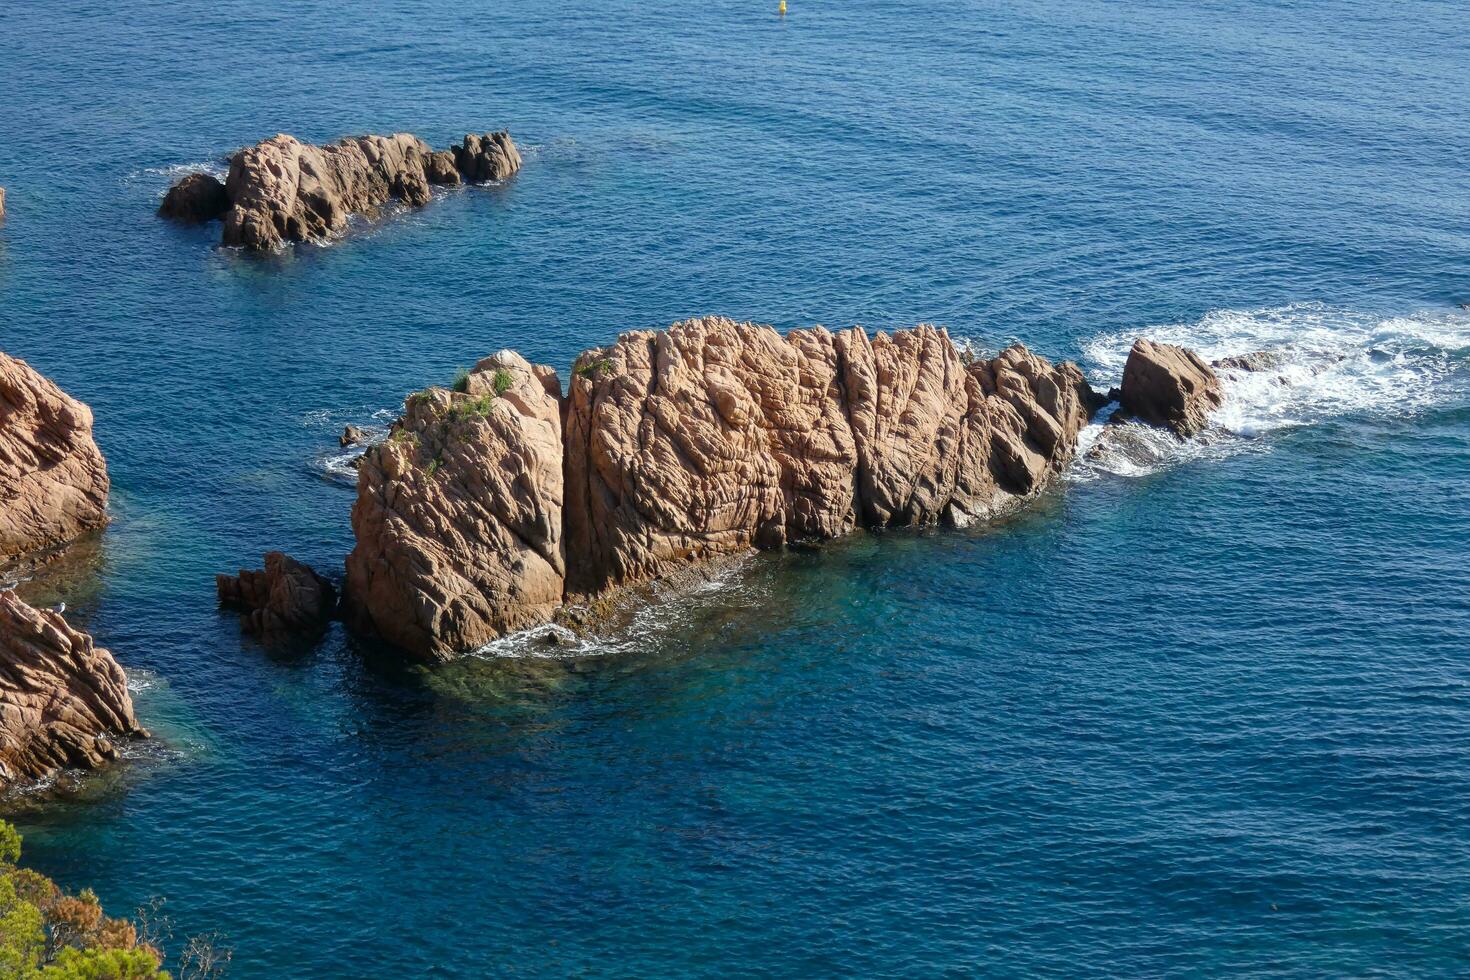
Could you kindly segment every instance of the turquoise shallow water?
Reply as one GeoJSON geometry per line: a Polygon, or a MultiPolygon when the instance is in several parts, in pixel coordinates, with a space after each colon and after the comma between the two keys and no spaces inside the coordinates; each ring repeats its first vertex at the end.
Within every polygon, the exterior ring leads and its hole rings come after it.
{"type": "Polygon", "coordinates": [[[893,4],[792,0],[784,22],[768,4],[503,3],[490,12],[426,0],[383,11],[325,1],[12,5],[1,12],[0,172],[11,217],[0,229],[0,343],[91,404],[114,477],[114,526],[67,565],[22,588],[61,597],[134,674],[141,715],[161,736],[134,764],[58,799],[11,802],[36,866],[122,910],[165,894],[180,932],[224,931],[238,950],[233,977],[1089,974],[1462,975],[1470,964],[1470,562],[1470,182],[1470,77],[1458,4],[893,4]],[[1239,378],[1208,442],[1083,464],[1025,515],[999,528],[857,537],[822,550],[764,558],[697,594],[650,607],[630,630],[564,658],[534,657],[522,642],[432,673],[404,670],[340,632],[293,656],[264,652],[214,608],[212,577],[278,546],[329,570],[350,547],[350,490],[333,475],[341,424],[379,420],[407,393],[505,345],[557,366],[621,331],[712,311],[776,324],[893,327],[929,320],[989,349],[1016,338],[1112,382],[1137,332],[1225,353],[1278,350],[1285,381],[1239,378]],[[453,192],[424,210],[357,228],[344,242],[257,261],[213,248],[218,229],[178,230],[151,216],[173,175],[281,129],[309,139],[406,128],[434,142],[508,125],[526,151],[526,170],[506,186],[453,192]]]}

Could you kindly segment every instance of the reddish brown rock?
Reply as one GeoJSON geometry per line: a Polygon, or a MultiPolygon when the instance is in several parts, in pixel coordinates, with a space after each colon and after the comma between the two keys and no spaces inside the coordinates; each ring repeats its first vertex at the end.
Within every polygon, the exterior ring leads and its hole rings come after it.
{"type": "Polygon", "coordinates": [[[504,180],[518,171],[522,165],[522,159],[508,132],[499,131],[482,135],[467,134],[460,145],[451,148],[457,169],[463,174],[466,180],[479,182],[504,180]]]}
{"type": "Polygon", "coordinates": [[[41,778],[64,768],[94,768],[116,757],[118,737],[148,737],[136,720],[123,671],[107,650],[95,647],[91,636],[71,628],[59,614],[30,607],[9,590],[0,592],[0,785],[24,778],[41,778]]]}
{"type": "Polygon", "coordinates": [[[1119,398],[1123,415],[1169,429],[1181,438],[1191,437],[1204,429],[1212,412],[1223,404],[1223,392],[1218,378],[1209,365],[1193,352],[1184,348],[1140,338],[1135,343],[1126,362],[1119,398]]]}
{"type": "Polygon", "coordinates": [[[712,317],[678,323],[666,331],[636,331],[578,358],[564,407],[554,375],[505,352],[476,366],[462,395],[435,388],[412,399],[388,443],[368,452],[353,517],[358,543],[348,561],[347,593],[357,622],[418,655],[437,660],[547,619],[569,598],[589,599],[727,555],[835,537],[855,528],[966,522],[995,514],[1034,493],[1071,458],[1094,398],[1074,365],[1052,365],[1016,346],[985,362],[964,359],[943,331],[928,326],[871,338],[859,328],[835,335],[820,327],[781,335],[770,327],[712,317]]]}
{"type": "Polygon", "coordinates": [[[241,627],[248,632],[270,640],[286,639],[296,635],[309,635],[320,631],[334,615],[337,605],[336,589],[310,567],[280,552],[269,552],[264,557],[264,569],[260,571],[242,570],[235,576],[221,574],[215,577],[220,604],[241,610],[241,627]]]}
{"type": "Polygon", "coordinates": [[[226,186],[232,205],[225,217],[222,243],[257,250],[272,250],[284,242],[320,239],[342,232],[350,215],[376,208],[395,196],[412,205],[426,204],[430,195],[424,169],[431,149],[412,134],[354,137],[323,146],[304,144],[290,136],[282,134],[240,151],[232,159],[226,186]]]}
{"type": "Polygon", "coordinates": [[[359,469],[358,498],[351,517],[357,542],[345,565],[348,622],[430,661],[475,648],[508,632],[547,621],[562,601],[565,567],[562,539],[563,490],[560,388],[554,372],[506,351],[481,361],[467,376],[464,393],[434,387],[411,397],[388,439],[368,450],[359,469]]]}
{"type": "Polygon", "coordinates": [[[461,146],[437,153],[412,134],[370,135],[349,138],[321,146],[306,144],[283,133],[235,153],[224,185],[206,174],[189,174],[170,189],[159,212],[166,217],[195,222],[223,216],[222,243],[258,251],[274,250],[285,243],[324,239],[343,232],[351,215],[371,211],[396,198],[411,206],[422,206],[431,199],[430,184],[458,184],[463,176],[476,181],[501,180],[519,170],[522,159],[508,133],[502,131],[482,136],[466,135],[461,146]]]}
{"type": "Polygon", "coordinates": [[[160,216],[185,223],[201,223],[221,218],[230,209],[230,200],[224,184],[212,175],[200,172],[188,175],[173,185],[166,195],[159,209],[160,216]]]}
{"type": "Polygon", "coordinates": [[[66,394],[22,361],[0,353],[0,561],[20,554],[56,546],[105,523],[109,483],[105,462],[92,437],[92,416],[89,408],[66,394]]]}

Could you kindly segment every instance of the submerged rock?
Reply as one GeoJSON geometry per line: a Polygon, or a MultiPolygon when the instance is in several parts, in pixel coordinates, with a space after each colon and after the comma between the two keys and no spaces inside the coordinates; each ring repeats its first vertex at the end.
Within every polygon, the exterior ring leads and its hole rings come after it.
{"type": "Polygon", "coordinates": [[[578,358],[564,404],[555,374],[506,351],[475,366],[462,395],[435,388],[413,397],[388,441],[367,453],[352,517],[358,544],[348,558],[347,599],[353,622],[422,657],[440,659],[481,645],[507,632],[549,621],[565,601],[581,602],[719,557],[837,536],[857,528],[968,522],[998,513],[1037,491],[1070,459],[1096,399],[1074,364],[1053,365],[1016,345],[991,360],[965,362],[944,331],[926,326],[889,335],[815,328],[782,335],[769,327],[705,317],[662,330],[634,332],[578,358]]]}
{"type": "Polygon", "coordinates": [[[3,220],[5,215],[5,189],[0,186],[0,220],[3,220]]]}
{"type": "Polygon", "coordinates": [[[1279,355],[1269,351],[1256,351],[1246,354],[1221,358],[1211,362],[1211,367],[1217,370],[1236,370],[1248,372],[1260,372],[1274,369],[1280,365],[1281,359],[1279,355]]]}
{"type": "Polygon", "coordinates": [[[1121,421],[1129,417],[1168,429],[1181,438],[1193,436],[1206,427],[1210,413],[1223,404],[1223,391],[1216,373],[1197,354],[1185,348],[1140,338],[1135,342],[1125,365],[1120,397],[1122,411],[1114,417],[1121,421]]]}
{"type": "Polygon", "coordinates": [[[123,671],[107,650],[95,646],[91,637],[70,627],[59,613],[35,609],[19,599],[13,591],[0,591],[0,785],[24,778],[40,778],[65,768],[94,768],[117,756],[117,737],[148,737],[136,718],[123,671]]]}
{"type": "Polygon", "coordinates": [[[269,552],[264,557],[264,571],[241,570],[236,576],[221,574],[215,577],[220,604],[241,610],[241,625],[244,630],[270,640],[284,639],[297,634],[313,634],[329,623],[337,608],[337,593],[332,584],[308,566],[281,552],[269,552]]]}
{"type": "Polygon", "coordinates": [[[159,216],[186,223],[202,223],[223,217],[230,207],[230,198],[223,183],[210,174],[200,172],[188,175],[173,185],[166,195],[159,209],[159,216]]]}
{"type": "Polygon", "coordinates": [[[104,460],[92,437],[92,413],[86,405],[71,398],[24,362],[0,353],[0,560],[59,545],[106,523],[106,507],[110,484],[104,460]]]}
{"type": "Polygon", "coordinates": [[[461,171],[472,180],[503,179],[518,170],[522,161],[508,133],[500,132],[481,137],[467,136],[460,147],[437,153],[411,133],[351,137],[319,147],[282,133],[235,153],[224,185],[205,173],[190,174],[171,187],[159,212],[164,216],[189,222],[223,217],[222,243],[254,250],[273,250],[284,243],[323,239],[343,231],[351,215],[375,209],[395,198],[411,206],[422,206],[431,199],[430,184],[459,184],[461,171]]]}

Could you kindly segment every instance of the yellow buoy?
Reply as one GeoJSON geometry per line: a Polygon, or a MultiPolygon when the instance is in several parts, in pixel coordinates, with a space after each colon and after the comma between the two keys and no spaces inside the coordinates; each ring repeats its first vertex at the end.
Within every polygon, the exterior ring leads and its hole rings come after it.
{"type": "Polygon", "coordinates": [[[779,5],[778,11],[780,16],[785,16],[787,11],[787,7],[786,0],[780,0],[779,5]]]}

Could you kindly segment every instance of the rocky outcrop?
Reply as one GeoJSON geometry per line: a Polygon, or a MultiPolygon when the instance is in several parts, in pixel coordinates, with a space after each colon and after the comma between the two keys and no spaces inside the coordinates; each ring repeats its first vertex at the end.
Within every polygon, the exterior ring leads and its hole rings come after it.
{"type": "Polygon", "coordinates": [[[368,433],[362,428],[352,424],[348,424],[344,428],[343,432],[339,438],[339,447],[346,448],[361,445],[367,442],[369,438],[368,433]]]}
{"type": "Polygon", "coordinates": [[[518,171],[522,165],[522,159],[508,132],[501,131],[482,135],[466,134],[460,145],[451,148],[455,164],[466,180],[480,182],[504,180],[518,171]]]}
{"type": "Polygon", "coordinates": [[[94,768],[117,756],[118,737],[148,737],[136,720],[124,673],[108,651],[95,647],[91,636],[71,628],[58,613],[35,609],[20,600],[13,591],[0,591],[0,785],[19,779],[43,777],[64,768],[94,768]]]}
{"type": "Polygon", "coordinates": [[[565,401],[555,374],[505,351],[476,365],[462,394],[433,388],[410,399],[390,438],[365,456],[352,521],[358,544],[347,561],[347,601],[353,623],[421,656],[437,660],[550,618],[564,601],[594,597],[724,555],[832,538],[857,528],[966,523],[996,514],[1034,493],[1071,458],[1095,399],[1074,364],[1052,365],[1017,345],[990,360],[966,359],[943,331],[926,326],[890,335],[814,328],[781,335],[770,327],[705,317],[661,331],[634,332],[578,358],[565,401]]]}
{"type": "Polygon", "coordinates": [[[5,189],[0,186],[0,221],[3,221],[5,214],[5,189]]]}
{"type": "Polygon", "coordinates": [[[20,554],[52,547],[105,524],[109,482],[105,462],[92,437],[92,414],[87,406],[71,398],[24,362],[0,353],[0,561],[20,554]]]}
{"type": "Polygon", "coordinates": [[[554,372],[506,351],[481,361],[467,376],[464,393],[435,388],[411,397],[388,439],[367,451],[359,471],[358,498],[351,517],[357,544],[345,563],[348,621],[420,656],[434,660],[474,648],[505,633],[548,620],[562,601],[565,567],[562,540],[563,477],[560,387],[554,372]]]}
{"type": "Polygon", "coordinates": [[[188,175],[173,185],[167,193],[159,209],[160,216],[184,223],[201,223],[222,218],[230,208],[230,199],[224,184],[211,174],[201,172],[188,175]]]}
{"type": "Polygon", "coordinates": [[[264,557],[264,569],[260,571],[242,570],[235,576],[222,574],[215,576],[220,604],[241,610],[241,629],[269,640],[282,640],[298,635],[309,635],[319,632],[336,613],[337,593],[332,584],[308,566],[280,552],[269,552],[264,557]]]}
{"type": "Polygon", "coordinates": [[[1126,362],[1119,396],[1122,417],[1129,417],[1168,429],[1181,438],[1188,438],[1203,430],[1208,423],[1209,415],[1223,404],[1223,390],[1213,369],[1191,350],[1140,338],[1135,343],[1126,362]]]}
{"type": "Polygon", "coordinates": [[[222,243],[257,251],[274,250],[284,243],[323,239],[342,232],[352,214],[370,211],[395,198],[411,206],[422,206],[430,201],[430,184],[459,184],[463,178],[478,181],[504,179],[518,170],[522,161],[508,133],[499,132],[482,136],[466,136],[461,146],[437,153],[413,134],[371,135],[349,138],[321,146],[307,144],[282,133],[234,154],[225,184],[202,172],[188,175],[171,187],[159,211],[163,216],[184,221],[203,221],[223,217],[222,243]]]}

